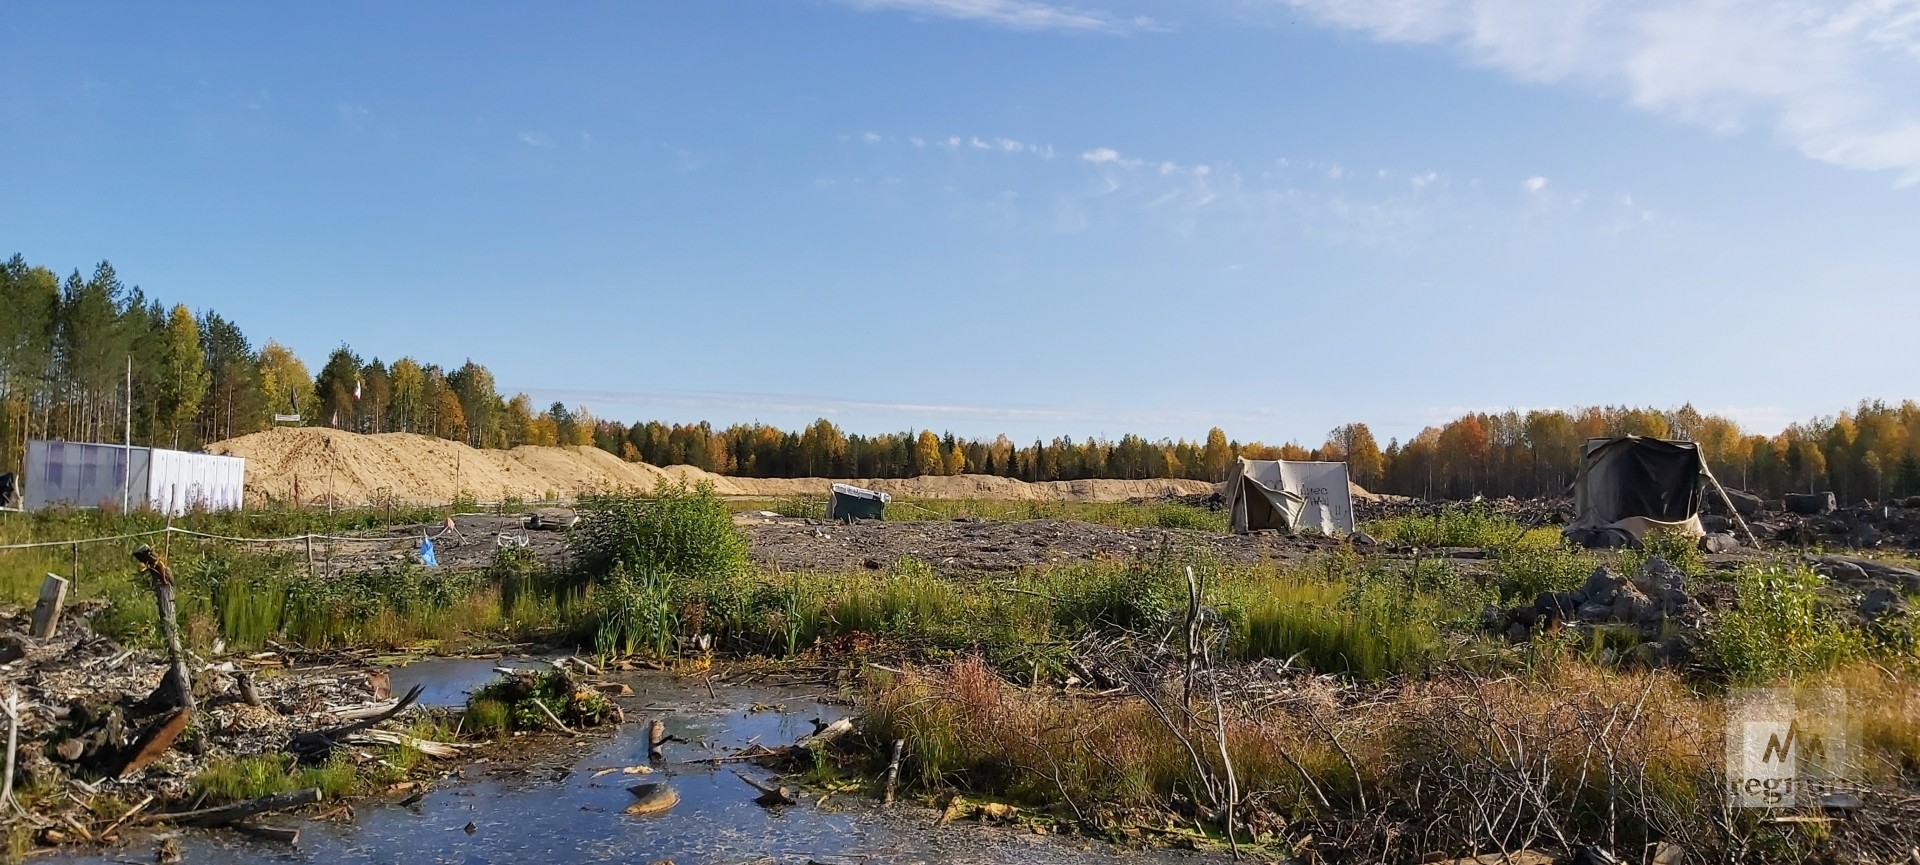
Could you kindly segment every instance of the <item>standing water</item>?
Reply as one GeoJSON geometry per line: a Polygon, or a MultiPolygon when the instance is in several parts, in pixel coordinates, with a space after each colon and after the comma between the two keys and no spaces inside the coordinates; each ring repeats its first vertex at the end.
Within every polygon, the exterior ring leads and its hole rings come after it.
{"type": "MultiPolygon", "coordinates": [[[[752,803],[757,792],[733,775],[736,770],[764,780],[769,774],[752,763],[696,764],[686,760],[722,755],[751,743],[781,746],[846,713],[798,692],[717,686],[713,697],[703,685],[652,675],[623,677],[637,695],[619,700],[631,721],[612,734],[582,736],[583,748],[554,747],[554,753],[505,762],[469,761],[415,805],[358,802],[351,823],[318,822],[291,815],[269,815],[260,822],[301,829],[297,847],[252,840],[228,831],[185,831],[179,838],[184,863],[224,865],[259,862],[322,863],[344,862],[551,865],[669,860],[678,865],[770,865],[774,863],[1039,863],[1055,865],[1122,861],[1153,865],[1213,858],[1165,851],[1135,853],[1089,839],[1034,835],[1028,830],[966,822],[937,827],[937,810],[904,802],[886,810],[866,797],[834,795],[822,805],[812,796],[797,807],[766,809],[752,803]],[[669,783],[681,799],[668,813],[632,817],[622,812],[635,801],[627,787],[652,781],[669,783]],[[645,718],[665,717],[668,733],[691,744],[670,744],[650,775],[627,775],[618,768],[648,764],[645,718]]],[[[418,663],[391,672],[395,692],[418,681],[429,685],[424,702],[457,706],[466,691],[492,679],[492,667],[513,661],[451,659],[418,663]]],[[[151,859],[136,845],[85,857],[57,857],[55,861],[98,864],[151,859]]]]}

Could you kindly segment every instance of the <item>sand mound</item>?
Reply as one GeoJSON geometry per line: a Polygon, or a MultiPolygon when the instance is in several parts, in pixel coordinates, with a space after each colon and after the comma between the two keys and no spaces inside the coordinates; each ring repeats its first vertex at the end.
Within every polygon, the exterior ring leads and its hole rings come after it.
{"type": "MultiPolygon", "coordinates": [[[[460,443],[409,433],[365,435],[324,428],[279,428],[212,444],[207,451],[247,458],[247,503],[257,505],[271,501],[352,505],[371,503],[443,504],[463,495],[477,500],[569,498],[598,489],[650,489],[659,481],[712,484],[720,495],[770,497],[825,494],[830,479],[765,479],[718,476],[690,466],[659,467],[624,461],[598,448],[521,446],[508,451],[474,449],[460,443]]],[[[1181,480],[1090,480],[1032,483],[986,475],[846,481],[903,498],[952,498],[1108,502],[1140,497],[1205,494],[1214,488],[1206,482],[1181,480]]]]}

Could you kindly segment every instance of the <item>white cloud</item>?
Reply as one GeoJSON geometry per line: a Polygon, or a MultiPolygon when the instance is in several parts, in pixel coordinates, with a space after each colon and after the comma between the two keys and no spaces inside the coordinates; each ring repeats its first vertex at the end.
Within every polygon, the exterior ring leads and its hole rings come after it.
{"type": "Polygon", "coordinates": [[[1850,169],[1893,171],[1902,185],[1920,182],[1920,43],[1920,0],[1674,0],[1662,3],[1517,0],[1285,0],[1289,5],[1327,24],[1368,33],[1380,41],[1450,45],[1474,63],[1532,82],[1577,84],[1622,97],[1635,108],[1725,133],[1757,122],[1809,158],[1850,169]]]}
{"type": "Polygon", "coordinates": [[[1437,181],[1440,178],[1437,172],[1429,171],[1424,174],[1415,175],[1410,178],[1410,182],[1415,190],[1419,190],[1437,181]]]}
{"type": "Polygon", "coordinates": [[[1333,180],[1338,180],[1342,178],[1345,170],[1340,166],[1336,164],[1326,171],[1327,178],[1333,180]]]}
{"type": "Polygon", "coordinates": [[[867,131],[862,134],[862,140],[868,143],[876,143],[881,140],[881,136],[875,132],[867,131]]]}
{"type": "Polygon", "coordinates": [[[1024,150],[1024,145],[1020,142],[1003,138],[998,138],[995,142],[1001,149],[1007,152],[1016,153],[1024,150]]]}
{"type": "Polygon", "coordinates": [[[518,136],[521,142],[531,146],[540,147],[549,147],[553,144],[551,140],[545,133],[529,132],[523,132],[518,136]]]}
{"type": "Polygon", "coordinates": [[[969,143],[971,147],[975,149],[986,150],[992,149],[993,145],[976,136],[971,138],[969,143]]]}
{"type": "Polygon", "coordinates": [[[1523,185],[1526,190],[1531,193],[1538,193],[1544,190],[1549,182],[1548,178],[1536,175],[1528,178],[1524,181],[1523,185]]]}
{"type": "Polygon", "coordinates": [[[909,142],[916,148],[923,148],[927,143],[925,139],[921,137],[915,136],[909,138],[909,142]]]}
{"type": "Polygon", "coordinates": [[[980,23],[1022,31],[1060,31],[1116,34],[1129,31],[1159,29],[1155,20],[1145,17],[1119,18],[1102,11],[1028,0],[840,0],[843,4],[867,11],[893,11],[980,23]]]}
{"type": "Polygon", "coordinates": [[[1127,168],[1137,168],[1144,164],[1143,160],[1126,158],[1113,149],[1105,146],[1081,153],[1081,158],[1086,161],[1097,165],[1106,164],[1112,164],[1127,168]]]}

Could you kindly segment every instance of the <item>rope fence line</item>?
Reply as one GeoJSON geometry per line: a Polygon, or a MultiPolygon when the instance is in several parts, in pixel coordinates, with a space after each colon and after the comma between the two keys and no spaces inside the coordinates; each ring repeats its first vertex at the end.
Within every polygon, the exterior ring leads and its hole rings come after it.
{"type": "MultiPolygon", "coordinates": [[[[206,533],[175,527],[166,527],[160,529],[112,536],[10,544],[0,544],[0,550],[11,550],[71,546],[127,540],[171,533],[239,543],[285,543],[311,540],[345,542],[413,542],[412,537],[402,536],[374,537],[362,536],[338,536],[318,534],[309,534],[272,538],[253,538],[229,536],[206,533]]],[[[431,540],[437,540],[449,533],[443,529],[438,533],[426,536],[431,540]]]]}

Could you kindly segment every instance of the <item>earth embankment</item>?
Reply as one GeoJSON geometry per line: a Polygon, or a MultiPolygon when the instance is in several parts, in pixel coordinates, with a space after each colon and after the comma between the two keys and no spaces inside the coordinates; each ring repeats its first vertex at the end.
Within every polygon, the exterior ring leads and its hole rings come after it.
{"type": "MultiPolygon", "coordinates": [[[[661,467],[624,461],[598,448],[523,446],[507,450],[476,449],[458,442],[410,433],[361,434],[324,428],[278,428],[215,443],[207,451],[246,458],[246,503],[257,506],[268,502],[333,503],[348,506],[370,503],[443,504],[464,496],[477,500],[568,498],[602,489],[650,490],[658,481],[712,484],[719,495],[746,497],[823,495],[834,478],[741,478],[715,474],[690,466],[661,467]]],[[[1187,480],[1086,480],[1031,483],[986,474],[888,479],[849,479],[844,481],[904,498],[1103,502],[1169,495],[1203,495],[1212,491],[1211,483],[1187,480]]]]}

